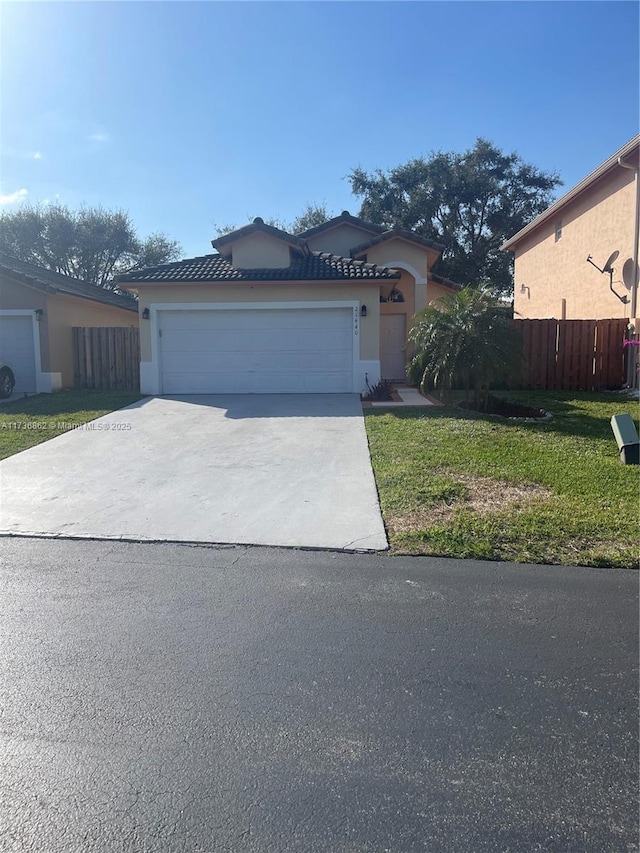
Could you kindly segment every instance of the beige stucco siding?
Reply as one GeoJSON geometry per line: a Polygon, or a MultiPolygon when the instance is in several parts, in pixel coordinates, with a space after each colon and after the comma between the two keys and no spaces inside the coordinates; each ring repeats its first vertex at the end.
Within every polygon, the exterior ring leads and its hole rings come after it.
{"type": "Polygon", "coordinates": [[[341,223],[335,227],[319,233],[307,239],[307,243],[312,251],[327,252],[343,257],[350,257],[350,250],[370,239],[376,234],[348,223],[341,223]]]}
{"type": "Polygon", "coordinates": [[[258,232],[239,239],[231,244],[232,256],[232,265],[238,269],[255,269],[259,268],[282,269],[290,266],[290,246],[282,240],[263,233],[258,232]]]}
{"type": "MultiPolygon", "coordinates": [[[[379,283],[366,281],[361,284],[353,284],[349,282],[332,284],[280,283],[259,282],[251,283],[227,283],[148,285],[139,285],[140,311],[155,304],[170,303],[212,303],[291,302],[356,301],[367,306],[367,317],[362,319],[360,325],[360,356],[362,360],[378,360],[379,322],[379,283]]],[[[141,320],[140,329],[141,361],[151,362],[151,322],[141,320]]]]}
{"type": "Polygon", "coordinates": [[[609,277],[600,273],[585,260],[591,254],[594,261],[601,269],[614,249],[620,253],[614,265],[614,288],[622,295],[629,294],[621,278],[624,263],[633,257],[635,197],[634,173],[617,166],[560,210],[555,218],[544,222],[515,247],[514,310],[522,318],[542,318],[591,319],[629,317],[629,304],[625,305],[609,291],[609,277]],[[556,227],[562,221],[562,238],[556,241],[556,227]]]}
{"type": "Polygon", "coordinates": [[[47,305],[45,309],[45,317],[49,333],[50,367],[52,371],[62,373],[62,388],[74,387],[72,330],[74,326],[83,327],[138,326],[138,313],[100,303],[57,293],[47,297],[47,305]]]}
{"type": "Polygon", "coordinates": [[[386,241],[368,249],[366,253],[368,262],[382,266],[393,266],[397,263],[403,263],[413,268],[420,278],[426,278],[429,264],[428,252],[426,249],[403,240],[395,238],[386,241]]]}

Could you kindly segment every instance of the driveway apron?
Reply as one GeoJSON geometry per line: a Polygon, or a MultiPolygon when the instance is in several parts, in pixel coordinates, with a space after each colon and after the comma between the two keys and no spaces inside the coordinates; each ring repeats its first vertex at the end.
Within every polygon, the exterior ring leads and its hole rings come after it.
{"type": "Polygon", "coordinates": [[[7,534],[206,543],[227,543],[367,550],[385,549],[388,545],[380,512],[359,398],[352,394],[326,395],[205,395],[148,398],[0,462],[1,532],[7,534]]]}

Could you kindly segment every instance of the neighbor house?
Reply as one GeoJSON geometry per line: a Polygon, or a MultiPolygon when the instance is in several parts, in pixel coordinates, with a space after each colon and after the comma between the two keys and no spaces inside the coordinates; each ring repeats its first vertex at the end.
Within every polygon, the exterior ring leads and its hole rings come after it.
{"type": "Polygon", "coordinates": [[[637,317],[638,257],[640,192],[638,175],[640,136],[636,136],[524,228],[503,244],[502,249],[512,251],[515,257],[514,290],[514,313],[519,318],[593,319],[626,318],[633,320],[637,317]]]}
{"type": "Polygon", "coordinates": [[[74,386],[73,340],[72,327],[138,326],[138,302],[128,294],[118,294],[91,283],[56,273],[5,255],[0,255],[0,363],[9,365],[15,377],[14,393],[48,392],[74,386]]]}
{"type": "Polygon", "coordinates": [[[212,241],[216,253],[122,275],[117,279],[120,286],[138,293],[140,313],[141,391],[151,394],[192,393],[253,393],[362,392],[382,378],[404,380],[407,334],[413,313],[459,286],[429,273],[443,248],[408,231],[386,229],[345,213],[297,236],[265,224],[261,219],[212,241]]]}

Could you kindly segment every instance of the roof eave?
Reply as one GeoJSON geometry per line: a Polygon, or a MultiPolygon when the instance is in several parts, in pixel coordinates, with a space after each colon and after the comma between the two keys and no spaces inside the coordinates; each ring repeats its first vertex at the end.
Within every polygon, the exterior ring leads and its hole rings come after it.
{"type": "Polygon", "coordinates": [[[52,285],[35,276],[31,276],[25,273],[20,272],[4,264],[0,264],[0,271],[21,283],[43,292],[50,293],[56,293],[59,289],[52,285]]]}
{"type": "Polygon", "coordinates": [[[319,225],[303,231],[299,236],[305,239],[305,240],[338,227],[344,224],[349,224],[362,230],[374,234],[379,234],[386,230],[385,227],[361,219],[352,215],[347,211],[343,211],[339,216],[334,217],[319,225]]]}
{"type": "Polygon", "coordinates": [[[138,304],[133,305],[119,304],[115,302],[101,299],[93,296],[61,290],[55,291],[61,296],[75,298],[90,301],[111,308],[115,308],[132,312],[138,314],[138,304]]]}
{"type": "Polygon", "coordinates": [[[444,245],[433,242],[421,237],[420,235],[413,235],[409,232],[406,232],[394,229],[390,229],[363,243],[355,247],[351,251],[351,256],[354,257],[359,254],[363,254],[369,249],[389,240],[396,239],[403,240],[412,245],[417,245],[434,252],[439,256],[444,250],[444,245]]]}
{"type": "Polygon", "coordinates": [[[589,174],[568,192],[550,206],[527,225],[500,246],[501,251],[513,250],[518,243],[556,214],[569,203],[579,196],[618,165],[618,161],[626,157],[640,146],[640,134],[632,139],[603,163],[589,174]]]}

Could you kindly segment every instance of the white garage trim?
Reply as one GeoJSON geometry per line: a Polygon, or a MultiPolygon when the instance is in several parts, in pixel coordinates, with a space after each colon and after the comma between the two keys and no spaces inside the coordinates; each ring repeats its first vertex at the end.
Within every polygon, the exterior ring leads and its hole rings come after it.
{"type": "Polygon", "coordinates": [[[226,311],[285,310],[329,309],[350,309],[352,313],[352,340],[353,344],[352,371],[352,392],[359,393],[365,390],[365,372],[368,376],[369,382],[376,381],[379,377],[379,361],[360,361],[360,302],[356,300],[324,301],[307,301],[301,300],[293,302],[268,301],[264,302],[232,302],[224,303],[216,302],[194,303],[157,303],[149,305],[150,312],[151,362],[141,362],[140,373],[141,392],[149,394],[162,394],[162,376],[159,340],[160,316],[162,312],[226,311]]]}
{"type": "Polygon", "coordinates": [[[43,320],[37,321],[37,314],[35,309],[0,309],[0,317],[31,317],[35,365],[35,387],[33,390],[37,393],[48,393],[61,388],[62,382],[60,373],[43,372],[41,368],[40,325],[43,320]]]}

